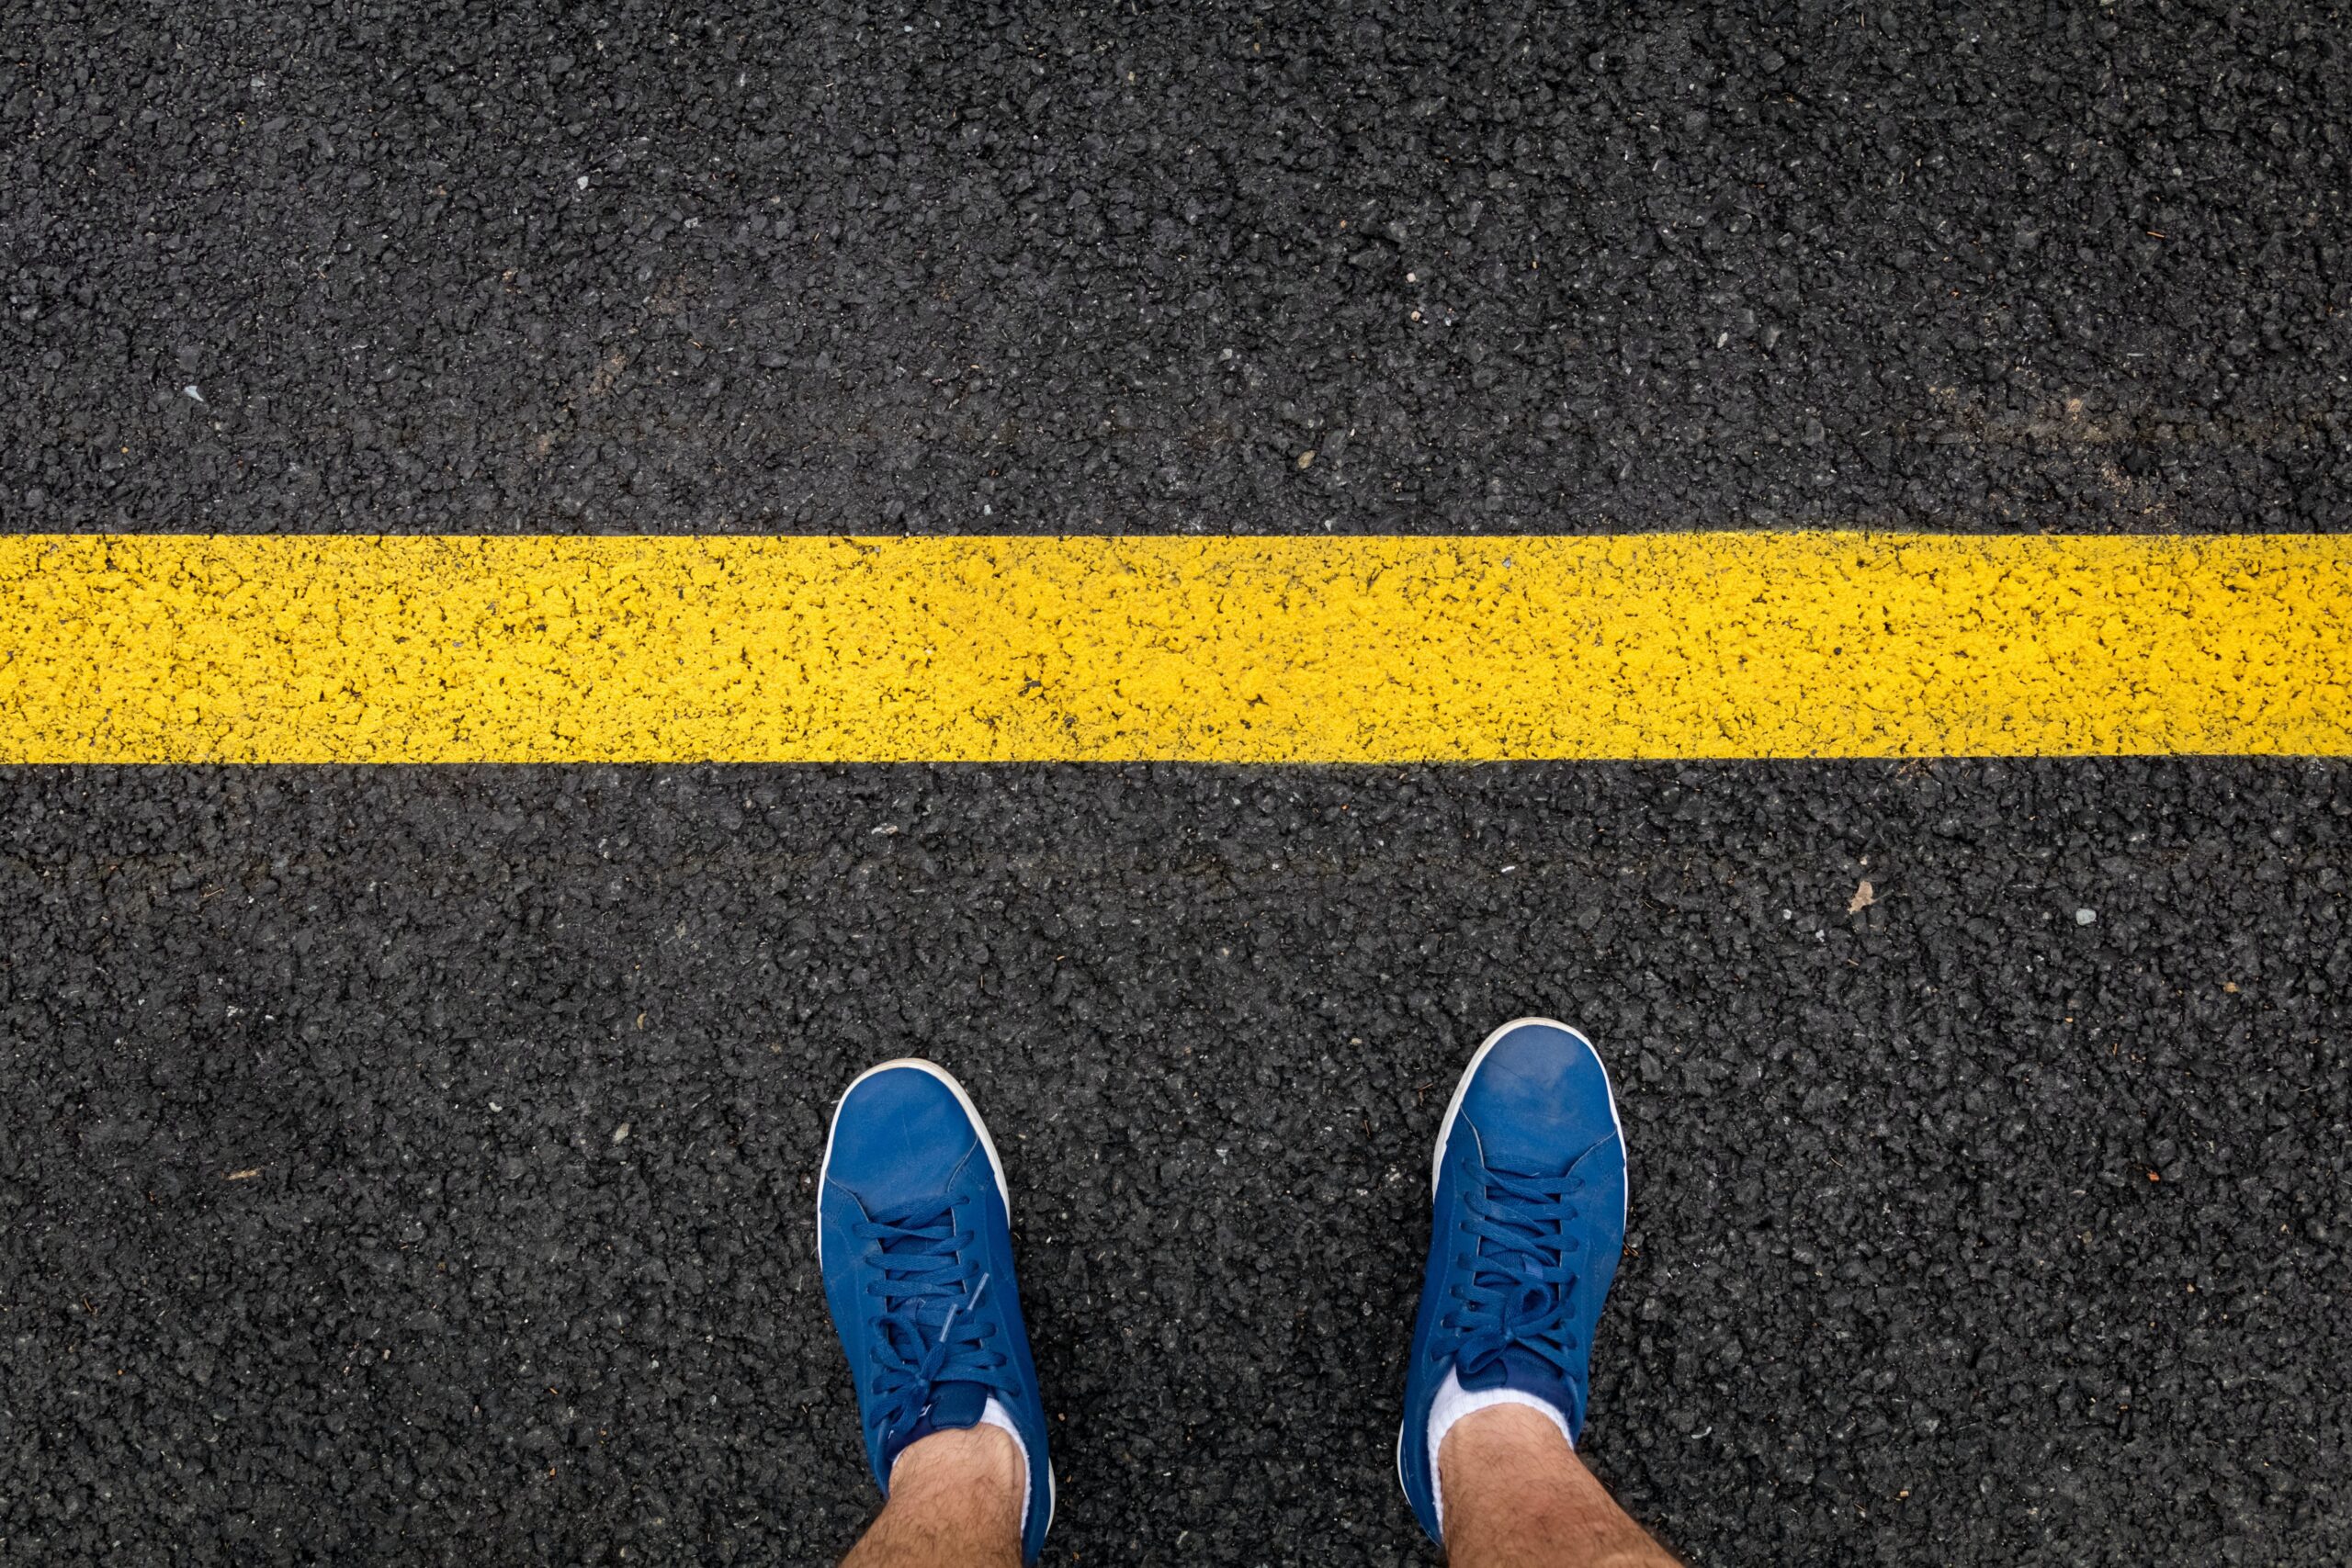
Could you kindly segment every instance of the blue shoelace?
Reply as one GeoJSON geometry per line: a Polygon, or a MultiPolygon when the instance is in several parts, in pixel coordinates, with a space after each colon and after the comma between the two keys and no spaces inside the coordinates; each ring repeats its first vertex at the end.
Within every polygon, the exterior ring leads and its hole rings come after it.
{"type": "Polygon", "coordinates": [[[995,1325],[974,1316],[990,1278],[977,1271],[977,1261],[960,1257],[956,1212],[966,1200],[936,1201],[875,1216],[854,1227],[854,1234],[869,1244],[865,1261],[878,1274],[865,1286],[868,1295],[882,1298],[871,1343],[874,1374],[868,1390],[881,1400],[876,1413],[886,1448],[911,1435],[931,1409],[934,1387],[945,1382],[979,1384],[1010,1400],[1014,1394],[1008,1357],[990,1348],[995,1325]]]}
{"type": "Polygon", "coordinates": [[[1484,1371],[1514,1345],[1544,1359],[1563,1380],[1570,1377],[1577,1344],[1567,1326],[1567,1310],[1578,1279],[1570,1258],[1579,1247],[1570,1229],[1577,1212],[1570,1199],[1583,1185],[1577,1177],[1534,1177],[1489,1168],[1483,1190],[1473,1190],[1464,1196],[1476,1255],[1459,1255],[1456,1263],[1470,1269],[1469,1279],[1454,1291],[1459,1306],[1441,1318],[1441,1325],[1465,1333],[1457,1354],[1457,1365],[1465,1375],[1484,1371]]]}

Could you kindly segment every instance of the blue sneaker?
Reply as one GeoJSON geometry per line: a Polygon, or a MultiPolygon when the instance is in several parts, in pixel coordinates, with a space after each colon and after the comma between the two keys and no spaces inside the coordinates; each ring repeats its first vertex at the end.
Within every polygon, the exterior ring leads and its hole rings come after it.
{"type": "Polygon", "coordinates": [[[883,1063],[853,1080],[835,1111],[819,1182],[819,1255],[829,1307],[853,1371],[869,1465],[887,1499],[892,1465],[905,1446],[933,1432],[987,1423],[1007,1428],[1022,1447],[1029,1476],[1023,1527],[1023,1561],[1035,1562],[1049,1527],[1054,1499],[1045,1416],[1015,1286],[1006,1187],[995,1146],[959,1083],[931,1062],[908,1059],[883,1063]]]}
{"type": "Polygon", "coordinates": [[[1624,1148],[1607,1076],[1592,1045],[1579,1032],[1547,1019],[1521,1019],[1495,1031],[1471,1059],[1441,1126],[1433,1164],[1434,1218],[1424,1285],[1410,1354],[1397,1468],[1408,1498],[1428,1535],[1442,1545],[1436,1446],[1453,1419],[1499,1402],[1532,1404],[1554,1416],[1572,1447],[1582,1429],[1589,1395],[1589,1348],[1623,1245],[1626,1184],[1624,1148]]]}

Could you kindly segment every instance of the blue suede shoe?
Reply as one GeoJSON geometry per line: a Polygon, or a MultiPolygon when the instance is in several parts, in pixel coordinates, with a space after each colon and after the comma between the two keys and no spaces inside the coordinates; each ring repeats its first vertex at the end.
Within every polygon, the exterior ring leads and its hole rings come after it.
{"type": "Polygon", "coordinates": [[[829,1307],[854,1373],[869,1466],[887,1498],[892,1464],[907,1444],[937,1430],[970,1427],[985,1419],[1010,1429],[1023,1447],[1029,1478],[1023,1528],[1023,1561],[1035,1562],[1050,1523],[1054,1497],[1045,1417],[1015,1285],[1007,1196],[1000,1159],[984,1126],[959,1084],[935,1065],[910,1058],[878,1065],[852,1082],[835,1112],[819,1182],[819,1255],[829,1307]]]}
{"type": "Polygon", "coordinates": [[[1572,1446],[1582,1430],[1589,1393],[1589,1347],[1623,1245],[1626,1194],[1625,1153],[1607,1077],[1594,1048],[1579,1032],[1545,1019],[1521,1019],[1493,1032],[1472,1058],[1441,1126],[1433,1166],[1434,1218],[1425,1280],[1410,1355],[1397,1468],[1407,1497],[1431,1540],[1443,1543],[1431,1415],[1445,1422],[1494,1403],[1532,1403],[1554,1415],[1572,1446]]]}

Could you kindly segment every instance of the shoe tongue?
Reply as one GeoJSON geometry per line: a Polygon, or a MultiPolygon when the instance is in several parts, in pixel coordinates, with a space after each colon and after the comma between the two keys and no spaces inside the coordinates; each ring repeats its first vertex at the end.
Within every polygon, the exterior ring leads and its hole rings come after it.
{"type": "Polygon", "coordinates": [[[1552,1365],[1534,1353],[1514,1344],[1475,1371],[1457,1361],[1454,1373],[1463,1390],[1474,1393],[1506,1388],[1534,1397],[1553,1406],[1574,1432],[1581,1424],[1581,1396],[1577,1389],[1560,1378],[1552,1365]]]}
{"type": "Polygon", "coordinates": [[[1558,1381],[1555,1371],[1544,1358],[1520,1346],[1511,1344],[1475,1371],[1457,1362],[1456,1376],[1464,1391],[1480,1392],[1505,1387],[1547,1398],[1553,1397],[1548,1391],[1558,1381]]]}
{"type": "Polygon", "coordinates": [[[933,1386],[929,1410],[917,1426],[909,1441],[938,1431],[967,1428],[979,1423],[989,1392],[985,1384],[962,1382],[942,1382],[933,1386]]]}

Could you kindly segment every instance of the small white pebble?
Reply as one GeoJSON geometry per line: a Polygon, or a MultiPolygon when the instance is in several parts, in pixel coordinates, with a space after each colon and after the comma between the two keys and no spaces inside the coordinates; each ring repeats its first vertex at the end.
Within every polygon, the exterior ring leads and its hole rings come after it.
{"type": "Polygon", "coordinates": [[[611,1141],[616,1145],[625,1142],[628,1137],[630,1131],[630,1124],[626,1121],[616,1126],[611,1135],[611,1141]]]}
{"type": "Polygon", "coordinates": [[[2079,926],[2088,926],[2094,923],[2098,918],[2096,911],[2088,908],[2078,908],[2075,912],[2075,921],[2079,926]]]}
{"type": "Polygon", "coordinates": [[[588,188],[590,182],[590,176],[585,175],[577,177],[576,182],[577,188],[583,190],[588,188]]]}
{"type": "Polygon", "coordinates": [[[205,400],[196,384],[187,384],[182,389],[185,395],[200,404],[204,404],[205,400]]]}

